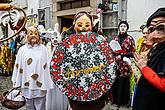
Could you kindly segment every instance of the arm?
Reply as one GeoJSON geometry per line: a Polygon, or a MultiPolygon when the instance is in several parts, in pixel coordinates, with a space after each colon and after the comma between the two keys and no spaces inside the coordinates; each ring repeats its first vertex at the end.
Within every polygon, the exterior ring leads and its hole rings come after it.
{"type": "Polygon", "coordinates": [[[152,84],[150,85],[152,85],[162,91],[165,92],[165,78],[157,75],[157,73],[155,73],[152,69],[147,66],[146,67],[147,63],[146,59],[141,58],[141,56],[139,54],[135,53],[134,55],[135,63],[141,71],[141,73],[148,82],[152,84]]]}
{"type": "Polygon", "coordinates": [[[143,76],[144,76],[147,81],[148,81],[154,86],[160,90],[164,92],[165,92],[165,78],[163,77],[158,76],[152,69],[147,66],[143,66],[145,67],[142,67],[141,71],[143,76]]]}

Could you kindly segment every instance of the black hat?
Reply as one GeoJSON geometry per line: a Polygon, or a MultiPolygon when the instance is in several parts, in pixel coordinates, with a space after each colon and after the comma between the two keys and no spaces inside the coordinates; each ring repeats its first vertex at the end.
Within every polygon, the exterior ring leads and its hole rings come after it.
{"type": "Polygon", "coordinates": [[[157,10],[148,18],[147,22],[147,26],[148,28],[150,24],[152,20],[153,19],[159,17],[165,17],[165,7],[161,8],[160,8],[157,10]]]}
{"type": "Polygon", "coordinates": [[[124,23],[125,25],[126,23],[127,29],[128,31],[129,27],[129,23],[128,25],[127,21],[121,21],[118,26],[118,29],[120,25],[124,23]]]}

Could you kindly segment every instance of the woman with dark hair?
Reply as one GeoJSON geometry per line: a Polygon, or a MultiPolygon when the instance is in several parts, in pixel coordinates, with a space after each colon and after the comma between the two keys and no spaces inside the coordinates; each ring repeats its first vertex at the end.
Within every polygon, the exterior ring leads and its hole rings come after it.
{"type": "Polygon", "coordinates": [[[116,80],[113,86],[112,87],[112,94],[113,98],[112,102],[118,106],[118,107],[122,106],[129,105],[130,97],[130,76],[131,70],[130,66],[127,62],[123,60],[124,57],[128,57],[127,58],[131,57],[131,55],[135,50],[135,44],[134,40],[131,36],[127,34],[127,30],[129,29],[129,26],[127,22],[125,21],[121,21],[118,26],[119,31],[119,35],[113,38],[114,40],[118,41],[121,47],[123,53],[115,52],[116,56],[117,67],[116,72],[117,75],[116,80]]]}
{"type": "Polygon", "coordinates": [[[137,42],[136,52],[140,54],[140,53],[148,50],[149,46],[146,45],[146,41],[148,38],[148,27],[147,29],[146,25],[141,25],[143,26],[140,26],[141,31],[142,29],[142,35],[143,33],[142,37],[139,38],[137,42]]]}

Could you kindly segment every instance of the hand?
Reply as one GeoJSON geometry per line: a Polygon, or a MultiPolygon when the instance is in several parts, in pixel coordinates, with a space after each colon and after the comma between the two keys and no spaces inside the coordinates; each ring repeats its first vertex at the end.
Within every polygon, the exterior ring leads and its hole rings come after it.
{"type": "Polygon", "coordinates": [[[147,65],[147,59],[143,58],[142,57],[142,56],[136,53],[134,53],[134,57],[135,61],[134,59],[135,63],[140,70],[142,70],[143,67],[147,65]]]}

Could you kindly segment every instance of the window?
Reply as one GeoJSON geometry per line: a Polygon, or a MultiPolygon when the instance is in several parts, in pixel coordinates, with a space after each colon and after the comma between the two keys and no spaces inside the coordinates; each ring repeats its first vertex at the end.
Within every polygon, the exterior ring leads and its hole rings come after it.
{"type": "Polygon", "coordinates": [[[82,7],[90,6],[90,0],[82,0],[82,7]]]}
{"type": "Polygon", "coordinates": [[[50,12],[50,7],[45,7],[47,8],[39,9],[38,10],[38,23],[42,25],[47,29],[50,27],[51,27],[51,20],[50,15],[51,17],[50,12]]]}
{"type": "Polygon", "coordinates": [[[57,5],[58,8],[58,11],[70,9],[78,8],[90,6],[90,0],[73,0],[69,1],[63,2],[59,2],[57,3],[58,7],[57,5]]]}
{"type": "Polygon", "coordinates": [[[70,3],[65,3],[61,5],[62,10],[72,9],[71,8],[71,3],[69,2],[70,3]]]}
{"type": "Polygon", "coordinates": [[[102,21],[101,24],[101,28],[104,34],[109,35],[111,37],[112,37],[118,34],[118,26],[117,28],[119,20],[126,19],[126,3],[127,3],[126,1],[128,0],[102,0],[102,3],[104,7],[104,12],[102,13],[101,20],[102,21]],[[125,11],[123,11],[124,9],[125,11]]]}
{"type": "Polygon", "coordinates": [[[117,31],[118,19],[118,0],[102,0],[103,5],[104,7],[104,11],[102,15],[102,27],[103,33],[111,37],[117,35],[117,31]]]}
{"type": "Polygon", "coordinates": [[[104,13],[103,20],[103,27],[117,27],[118,19],[118,12],[117,11],[114,11],[110,12],[104,13]]]}
{"type": "Polygon", "coordinates": [[[78,8],[83,7],[81,5],[81,1],[75,1],[73,2],[72,3],[72,8],[78,8]]]}
{"type": "Polygon", "coordinates": [[[39,21],[38,21],[41,26],[42,24],[45,28],[45,21],[46,23],[45,18],[45,10],[43,9],[38,9],[38,12],[39,16],[38,17],[39,21]]]}

